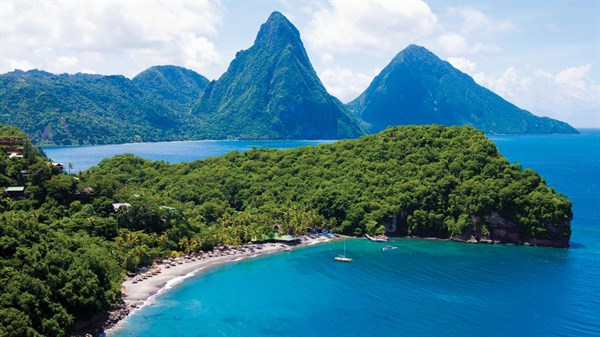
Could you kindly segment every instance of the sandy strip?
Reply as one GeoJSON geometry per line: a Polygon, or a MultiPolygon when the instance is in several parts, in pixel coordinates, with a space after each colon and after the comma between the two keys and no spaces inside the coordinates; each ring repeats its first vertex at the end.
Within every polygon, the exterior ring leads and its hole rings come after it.
{"type": "MultiPolygon", "coordinates": [[[[187,261],[167,268],[167,262],[157,264],[161,271],[160,273],[138,282],[134,283],[135,277],[126,279],[123,283],[123,299],[127,306],[133,309],[148,304],[148,300],[150,299],[162,289],[169,288],[180,282],[187,277],[197,274],[208,269],[225,263],[272,253],[281,251],[291,247],[279,243],[275,244],[263,244],[239,247],[247,251],[243,252],[235,249],[229,250],[236,253],[229,255],[209,257],[204,259],[196,259],[196,261],[187,261]],[[254,248],[253,252],[248,251],[250,247],[254,248]]],[[[332,241],[334,237],[319,237],[315,238],[303,237],[301,243],[292,247],[294,248],[324,242],[332,241]]]]}
{"type": "MultiPolygon", "coordinates": [[[[207,257],[193,261],[190,259],[182,258],[173,266],[172,261],[165,261],[156,265],[162,271],[141,281],[133,282],[137,277],[129,277],[122,283],[123,299],[126,306],[112,313],[121,313],[111,322],[104,322],[102,331],[108,336],[118,330],[121,322],[116,323],[145,305],[151,305],[156,294],[169,289],[191,276],[195,275],[222,264],[274,253],[290,248],[299,248],[305,246],[332,241],[343,236],[335,235],[331,237],[322,236],[316,237],[303,236],[300,243],[292,246],[279,243],[275,244],[261,244],[230,248],[227,252],[232,252],[226,255],[221,252],[222,256],[207,257]],[[166,267],[168,262],[170,264],[169,268],[166,267]]],[[[211,252],[199,255],[215,254],[219,252],[217,249],[211,252]]]]}

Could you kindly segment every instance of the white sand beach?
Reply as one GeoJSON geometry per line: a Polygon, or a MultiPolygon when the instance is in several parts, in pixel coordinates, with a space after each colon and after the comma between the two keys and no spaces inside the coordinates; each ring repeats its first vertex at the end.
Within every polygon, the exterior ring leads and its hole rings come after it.
{"type": "Polygon", "coordinates": [[[239,246],[224,246],[216,247],[212,252],[198,252],[178,258],[161,261],[155,264],[153,274],[150,267],[144,269],[134,276],[126,278],[122,285],[123,306],[109,313],[108,321],[93,323],[76,336],[91,336],[101,331],[108,337],[119,329],[119,321],[144,306],[151,304],[154,296],[164,290],[168,289],[182,281],[186,278],[206,271],[222,264],[265,255],[320,243],[329,242],[341,238],[338,234],[330,237],[326,236],[302,236],[299,243],[295,245],[288,245],[280,243],[268,243],[239,246]]]}
{"type": "Polygon", "coordinates": [[[313,237],[303,236],[299,244],[294,246],[290,246],[280,243],[271,243],[247,245],[237,247],[233,246],[219,247],[215,248],[212,252],[208,252],[191,254],[177,259],[165,260],[157,264],[155,269],[160,269],[160,273],[140,273],[134,277],[128,277],[123,283],[123,299],[129,309],[133,310],[142,306],[154,295],[162,289],[172,286],[188,276],[194,275],[213,267],[226,263],[277,252],[290,248],[295,248],[325,242],[332,241],[335,237],[313,237]],[[141,278],[142,275],[146,275],[146,278],[141,278]]]}

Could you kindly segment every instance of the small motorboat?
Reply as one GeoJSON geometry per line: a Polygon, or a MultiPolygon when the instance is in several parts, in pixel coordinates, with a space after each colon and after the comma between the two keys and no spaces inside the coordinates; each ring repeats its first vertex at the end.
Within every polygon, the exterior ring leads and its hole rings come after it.
{"type": "Polygon", "coordinates": [[[396,249],[399,247],[393,246],[388,246],[390,245],[383,247],[380,249],[383,251],[391,250],[396,249]]]}
{"type": "Polygon", "coordinates": [[[384,235],[374,236],[370,236],[367,234],[365,234],[365,237],[369,240],[375,242],[386,242],[388,241],[388,237],[384,235]]]}

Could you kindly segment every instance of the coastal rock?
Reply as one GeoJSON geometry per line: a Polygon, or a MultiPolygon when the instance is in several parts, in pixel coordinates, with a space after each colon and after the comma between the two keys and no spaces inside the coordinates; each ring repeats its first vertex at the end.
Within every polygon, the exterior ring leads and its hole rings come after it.
{"type": "Polygon", "coordinates": [[[457,235],[451,238],[454,241],[473,243],[484,243],[488,244],[497,243],[508,243],[524,245],[564,248],[569,247],[569,236],[562,235],[569,223],[550,225],[546,225],[546,229],[548,233],[546,238],[538,238],[525,235],[519,232],[519,225],[506,219],[496,212],[491,212],[483,217],[472,215],[469,217],[471,224],[468,231],[461,235],[457,235]]]}
{"type": "Polygon", "coordinates": [[[103,312],[96,315],[87,321],[80,321],[76,323],[74,328],[76,337],[87,337],[88,335],[97,336],[104,334],[104,331],[113,327],[120,321],[129,315],[130,311],[125,302],[123,300],[108,311],[103,312]]]}

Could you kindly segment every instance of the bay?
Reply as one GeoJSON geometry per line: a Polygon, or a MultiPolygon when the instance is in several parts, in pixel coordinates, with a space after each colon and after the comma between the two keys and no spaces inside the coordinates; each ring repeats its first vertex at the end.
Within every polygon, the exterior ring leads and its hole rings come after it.
{"type": "MultiPolygon", "coordinates": [[[[581,135],[490,136],[502,154],[509,159],[539,172],[553,188],[573,200],[572,247],[567,249],[495,245],[472,245],[441,241],[399,239],[392,242],[398,249],[381,252],[380,245],[361,239],[346,240],[347,252],[354,259],[351,264],[334,263],[333,257],[342,251],[343,243],[339,242],[298,249],[293,253],[284,253],[228,264],[191,278],[157,297],[155,303],[140,310],[123,322],[113,336],[412,336],[416,335],[439,336],[483,335],[488,336],[600,336],[600,175],[600,130],[583,130],[581,135]]],[[[179,162],[198,158],[187,142],[176,142],[169,148],[140,144],[124,145],[126,152],[134,146],[145,146],[160,153],[140,156],[152,159],[179,162]],[[178,151],[179,155],[175,161],[167,157],[178,151]]],[[[243,150],[256,146],[240,142],[223,142],[214,153],[219,154],[233,150],[243,150]]],[[[291,141],[275,147],[312,145],[291,141]]],[[[53,149],[44,149],[51,158],[55,159],[53,149]]],[[[98,146],[85,150],[94,153],[98,146]]]]}
{"type": "Polygon", "coordinates": [[[237,141],[233,140],[217,141],[206,140],[208,141],[187,141],[119,144],[88,146],[63,146],[41,147],[47,156],[55,162],[72,165],[72,172],[82,171],[96,165],[103,159],[112,157],[119,154],[129,153],[149,160],[159,160],[174,163],[186,162],[221,155],[233,151],[244,151],[254,148],[268,148],[281,149],[296,148],[302,146],[315,145],[334,142],[330,140],[295,140],[237,141]]]}

